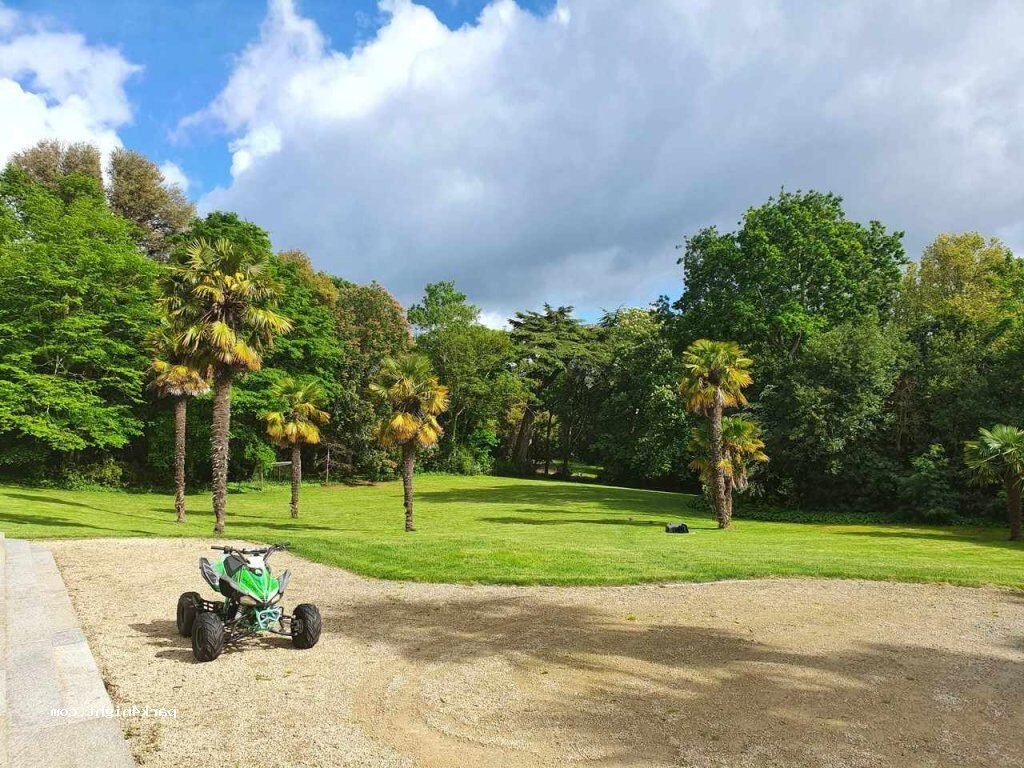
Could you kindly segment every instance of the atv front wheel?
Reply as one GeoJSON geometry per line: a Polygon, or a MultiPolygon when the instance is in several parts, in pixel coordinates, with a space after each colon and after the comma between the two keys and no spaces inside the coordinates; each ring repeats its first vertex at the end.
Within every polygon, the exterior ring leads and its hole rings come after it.
{"type": "Polygon", "coordinates": [[[320,612],[316,606],[311,604],[301,604],[295,609],[291,623],[291,635],[293,646],[299,649],[307,649],[313,647],[319,640],[322,624],[320,612]]]}
{"type": "Polygon", "coordinates": [[[179,598],[177,605],[176,621],[178,633],[183,637],[191,637],[194,622],[197,614],[201,610],[202,598],[197,592],[188,592],[182,594],[179,598]]]}
{"type": "Polygon", "coordinates": [[[221,654],[224,644],[224,624],[220,617],[210,612],[203,612],[196,615],[192,631],[192,644],[194,657],[197,661],[206,662],[214,660],[221,654]]]}

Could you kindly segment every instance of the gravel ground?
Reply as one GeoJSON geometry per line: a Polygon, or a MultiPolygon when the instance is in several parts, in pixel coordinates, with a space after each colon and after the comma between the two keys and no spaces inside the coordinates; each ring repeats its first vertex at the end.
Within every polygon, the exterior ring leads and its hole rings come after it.
{"type": "Polygon", "coordinates": [[[324,616],[324,637],[315,649],[297,652],[284,639],[255,640],[209,664],[193,663],[189,642],[177,636],[173,617],[179,592],[202,588],[196,560],[205,551],[199,541],[150,539],[49,542],[116,705],[176,708],[177,718],[128,718],[120,720],[141,766],[432,766],[510,768],[569,765],[726,767],[837,766],[1024,766],[1024,594],[1004,590],[846,581],[777,580],[592,588],[453,586],[374,581],[284,554],[274,555],[277,568],[293,568],[288,605],[317,602],[324,616]]]}

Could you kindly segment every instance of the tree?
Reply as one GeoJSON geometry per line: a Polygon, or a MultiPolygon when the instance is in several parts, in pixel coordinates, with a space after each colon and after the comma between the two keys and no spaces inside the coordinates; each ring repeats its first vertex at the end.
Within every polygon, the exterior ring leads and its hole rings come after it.
{"type": "Polygon", "coordinates": [[[338,296],[333,308],[337,324],[337,333],[344,352],[337,377],[338,392],[332,413],[332,432],[347,473],[360,474],[375,479],[393,477],[398,469],[391,452],[381,447],[376,432],[376,427],[387,408],[371,395],[369,387],[380,368],[381,361],[390,358],[399,358],[408,353],[412,340],[404,308],[384,287],[376,283],[359,285],[335,278],[338,296]]]}
{"type": "Polygon", "coordinates": [[[180,331],[179,343],[190,361],[199,368],[209,366],[212,372],[214,394],[212,447],[213,501],[216,533],[222,533],[225,526],[232,383],[236,376],[261,369],[263,354],[272,344],[276,336],[291,329],[291,322],[275,311],[279,285],[266,276],[268,254],[262,251],[246,250],[223,238],[213,243],[200,239],[187,246],[185,261],[174,264],[164,282],[164,306],[171,321],[180,331]]]}
{"type": "MultiPolygon", "coordinates": [[[[732,512],[733,492],[744,492],[749,486],[749,476],[754,465],[768,462],[768,456],[763,450],[765,446],[760,434],[760,426],[755,422],[740,416],[725,416],[722,420],[722,466],[725,475],[727,515],[731,520],[732,512]]],[[[698,455],[689,465],[700,474],[703,484],[711,486],[713,463],[710,457],[712,452],[710,421],[693,429],[691,435],[691,449],[698,455]]]]}
{"type": "Polygon", "coordinates": [[[185,489],[186,485],[185,471],[186,451],[187,403],[189,398],[200,396],[208,392],[210,387],[206,375],[189,364],[178,336],[166,322],[153,337],[154,358],[150,367],[154,376],[150,386],[161,397],[174,398],[175,409],[174,444],[175,508],[177,522],[182,523],[186,521],[185,489]]]}
{"type": "Polygon", "coordinates": [[[105,461],[143,432],[144,422],[139,413],[148,361],[146,339],[158,322],[155,285],[159,267],[139,253],[131,238],[129,226],[106,207],[97,180],[76,174],[82,193],[69,197],[33,181],[25,171],[12,163],[0,177],[0,436],[0,466],[14,467],[21,477],[45,473],[53,477],[105,461]]]}
{"type": "Polygon", "coordinates": [[[429,360],[421,354],[411,353],[397,360],[391,359],[384,361],[376,381],[371,384],[370,391],[374,398],[387,408],[388,412],[377,428],[378,439],[383,447],[397,446],[401,448],[406,531],[414,531],[413,504],[413,474],[417,450],[435,445],[443,433],[437,417],[448,408],[448,389],[439,383],[430,366],[429,360]]]}
{"type": "Polygon", "coordinates": [[[490,470],[493,462],[492,452],[498,441],[497,432],[503,416],[524,397],[523,385],[513,372],[514,354],[508,331],[488,328],[479,323],[479,309],[467,302],[465,294],[458,291],[452,282],[427,285],[423,302],[410,308],[407,315],[416,332],[416,349],[429,357],[436,373],[449,389],[450,407],[440,419],[446,438],[437,455],[435,465],[448,471],[473,472],[490,470]]]}
{"type": "Polygon", "coordinates": [[[97,147],[88,143],[77,143],[65,144],[53,139],[46,139],[29,148],[15,154],[11,159],[11,164],[24,170],[32,180],[54,191],[58,191],[64,178],[77,174],[89,177],[102,187],[101,157],[97,147]]]}
{"type": "Polygon", "coordinates": [[[797,357],[779,364],[753,406],[764,432],[772,462],[763,485],[784,498],[788,504],[822,507],[874,505],[878,508],[890,507],[900,466],[898,454],[894,402],[901,374],[905,371],[910,352],[899,327],[891,323],[884,326],[872,317],[856,323],[843,323],[808,338],[797,357]]]}
{"type": "Polygon", "coordinates": [[[425,295],[422,303],[411,306],[408,311],[409,322],[421,332],[427,332],[452,326],[477,323],[479,316],[479,308],[467,302],[467,296],[457,289],[453,281],[428,284],[425,289],[425,295]]]}
{"type": "Polygon", "coordinates": [[[723,412],[726,407],[740,406],[747,403],[742,390],[753,382],[749,370],[753,361],[744,355],[737,343],[700,339],[691,344],[683,356],[684,372],[680,390],[691,410],[708,418],[711,461],[711,499],[720,528],[729,528],[731,521],[731,502],[727,498],[726,467],[727,459],[723,442],[723,412]]]}
{"type": "Polygon", "coordinates": [[[982,483],[1002,482],[1007,498],[1007,508],[1011,541],[1019,541],[1022,537],[1021,491],[1024,480],[1024,429],[1000,424],[989,429],[981,428],[977,439],[964,443],[964,461],[982,483]]]}
{"type": "Polygon", "coordinates": [[[153,258],[163,261],[167,258],[173,245],[173,236],[186,230],[195,215],[195,206],[187,200],[179,186],[167,184],[159,168],[141,153],[117,147],[112,153],[109,162],[109,187],[107,194],[110,206],[115,212],[137,225],[136,238],[140,246],[153,258]]]}
{"type": "Polygon", "coordinates": [[[509,322],[512,327],[511,336],[517,357],[516,364],[517,372],[526,384],[528,395],[512,447],[510,457],[518,472],[532,474],[533,468],[530,452],[537,412],[546,406],[553,407],[551,389],[561,375],[576,362],[587,360],[593,350],[589,344],[590,338],[582,323],[572,316],[573,307],[552,307],[545,304],[543,312],[517,312],[509,322]]]}
{"type": "Polygon", "coordinates": [[[889,233],[878,221],[862,225],[846,218],[840,196],[815,192],[782,193],[761,206],[747,210],[738,232],[721,233],[712,226],[687,239],[682,259],[685,289],[676,306],[682,313],[679,319],[684,343],[700,338],[732,337],[756,355],[762,368],[773,369],[777,360],[794,357],[808,337],[842,322],[855,322],[866,315],[887,318],[893,314],[905,258],[901,242],[902,233],[889,233]]]}
{"type": "Polygon", "coordinates": [[[678,358],[674,355],[663,317],[655,310],[630,307],[606,314],[602,321],[606,351],[598,374],[600,379],[598,403],[594,416],[596,430],[592,445],[605,472],[612,480],[635,483],[668,478],[686,466],[687,444],[680,438],[689,433],[689,417],[678,395],[679,367],[678,358]]]}
{"type": "Polygon", "coordinates": [[[297,518],[299,509],[299,495],[302,473],[302,446],[319,443],[321,438],[319,426],[329,421],[329,414],[319,408],[323,403],[323,392],[316,382],[299,383],[289,377],[277,383],[273,389],[274,395],[285,402],[285,410],[269,412],[265,415],[268,435],[277,446],[291,449],[291,468],[292,482],[290,508],[291,518],[297,518]]]}
{"type": "Polygon", "coordinates": [[[304,253],[293,251],[274,254],[269,260],[267,275],[280,286],[277,312],[289,318],[293,327],[288,334],[278,337],[264,356],[261,370],[238,381],[232,391],[232,414],[230,475],[241,477],[264,471],[277,459],[277,453],[266,441],[266,412],[280,410],[280,399],[273,391],[280,379],[291,377],[306,382],[315,382],[323,394],[324,409],[332,414],[331,422],[321,429],[321,441],[332,461],[339,456],[335,419],[340,410],[338,403],[342,388],[342,370],[347,358],[347,349],[339,334],[334,308],[339,294],[332,277],[314,270],[304,253]]]}

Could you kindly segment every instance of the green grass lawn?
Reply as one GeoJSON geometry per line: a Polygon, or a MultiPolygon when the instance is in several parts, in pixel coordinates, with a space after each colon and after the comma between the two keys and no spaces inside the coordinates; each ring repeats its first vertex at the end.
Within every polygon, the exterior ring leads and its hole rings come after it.
{"type": "MultiPolygon", "coordinates": [[[[1024,587],[1024,546],[1007,542],[1005,530],[901,525],[846,525],[737,521],[732,531],[721,531],[691,508],[692,498],[686,495],[540,480],[425,475],[416,477],[417,533],[404,533],[400,482],[366,486],[303,487],[301,519],[292,521],[288,514],[288,487],[275,485],[262,492],[233,493],[229,498],[228,535],[233,538],[267,542],[289,539],[298,555],[372,576],[423,581],[573,584],[607,584],[667,580],[705,580],[770,576],[844,577],[1024,587]],[[683,519],[691,525],[691,535],[665,535],[663,523],[683,519]]],[[[175,524],[171,495],[98,491],[68,491],[0,486],[0,529],[10,538],[196,536],[197,557],[214,538],[209,494],[189,496],[190,520],[184,525],[175,524]]]]}

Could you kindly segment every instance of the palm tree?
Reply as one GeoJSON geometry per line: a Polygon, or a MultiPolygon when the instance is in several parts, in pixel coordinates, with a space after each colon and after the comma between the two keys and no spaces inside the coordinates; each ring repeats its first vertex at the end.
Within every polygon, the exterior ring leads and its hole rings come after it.
{"type": "Polygon", "coordinates": [[[701,339],[692,343],[683,356],[684,375],[679,388],[690,410],[708,417],[711,455],[710,475],[712,504],[716,514],[719,528],[728,528],[731,522],[731,505],[727,499],[726,466],[723,446],[722,421],[725,407],[743,406],[747,402],[742,390],[753,382],[749,369],[752,364],[736,343],[701,339]]]}
{"type": "Polygon", "coordinates": [[[414,531],[413,504],[413,472],[417,450],[436,444],[443,432],[436,418],[447,409],[449,402],[448,388],[440,384],[433,372],[428,358],[420,354],[412,353],[397,360],[389,359],[384,361],[376,381],[370,385],[370,393],[376,400],[387,408],[388,412],[377,428],[378,439],[383,447],[401,446],[406,531],[414,531]]]}
{"type": "Polygon", "coordinates": [[[179,330],[178,341],[190,361],[198,367],[209,367],[212,372],[214,394],[212,436],[213,504],[216,521],[214,531],[221,534],[225,526],[229,448],[231,386],[235,377],[261,368],[263,354],[277,335],[291,330],[291,322],[274,311],[280,288],[266,273],[269,257],[265,254],[240,248],[223,238],[213,244],[201,239],[192,242],[185,250],[185,260],[173,266],[164,279],[164,306],[173,325],[179,330]]]}
{"type": "Polygon", "coordinates": [[[285,378],[272,387],[272,393],[287,404],[285,410],[265,413],[268,435],[274,443],[281,447],[290,447],[292,456],[292,480],[290,510],[292,519],[298,517],[299,494],[302,474],[301,463],[301,449],[304,444],[315,444],[320,442],[320,426],[329,420],[329,414],[319,408],[324,398],[322,390],[316,382],[301,384],[290,378],[285,378]]]}
{"type": "Polygon", "coordinates": [[[187,407],[188,398],[206,394],[210,389],[207,377],[203,372],[189,365],[183,351],[176,340],[176,336],[167,323],[163,323],[152,339],[154,358],[151,364],[151,370],[154,376],[150,386],[160,397],[172,397],[175,404],[175,449],[174,456],[175,478],[175,501],[176,521],[182,523],[186,521],[185,489],[185,474],[187,407]]]}
{"type": "Polygon", "coordinates": [[[1024,430],[1013,426],[995,425],[991,430],[979,429],[979,439],[965,442],[964,460],[967,466],[975,472],[979,481],[986,483],[1002,482],[1006,491],[1011,541],[1019,541],[1022,537],[1021,493],[1024,482],[1024,430]]]}
{"type": "MultiPolygon", "coordinates": [[[[732,516],[733,491],[742,492],[749,487],[749,474],[753,464],[766,462],[770,459],[764,452],[765,443],[761,440],[760,426],[755,422],[740,416],[724,416],[722,422],[723,462],[726,484],[726,507],[729,520],[732,516]]],[[[712,462],[709,457],[711,444],[709,423],[692,429],[691,450],[699,456],[690,463],[690,467],[697,471],[706,487],[710,487],[712,462]]]]}

